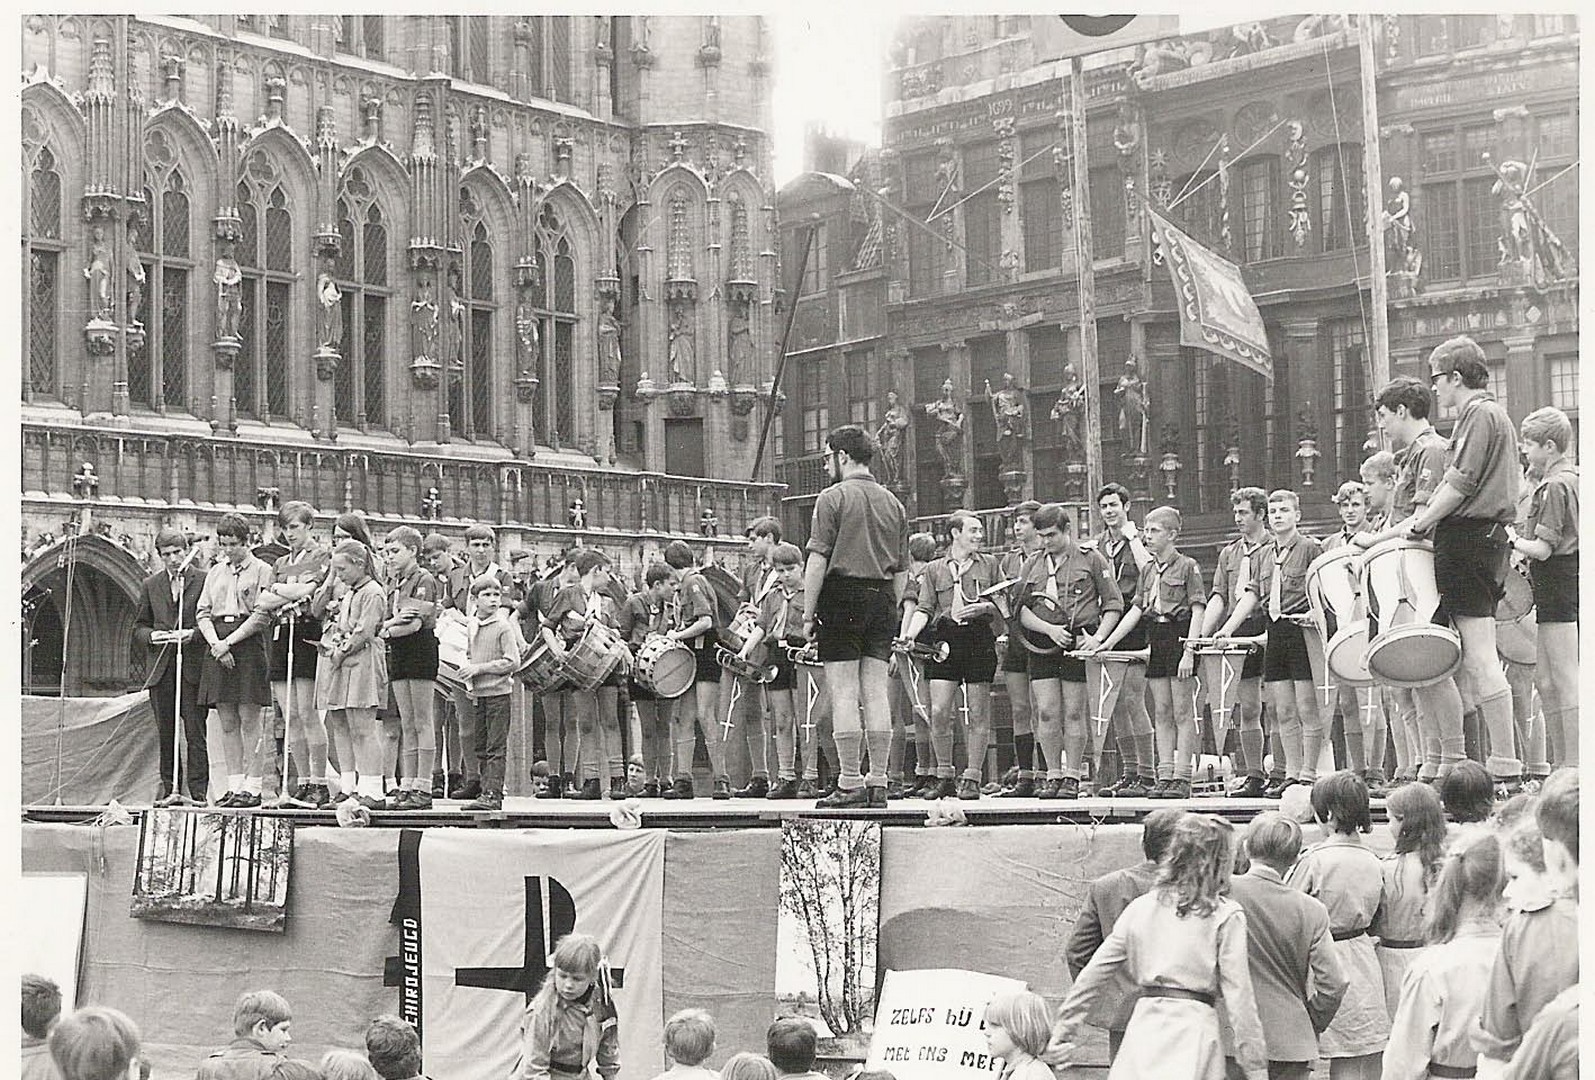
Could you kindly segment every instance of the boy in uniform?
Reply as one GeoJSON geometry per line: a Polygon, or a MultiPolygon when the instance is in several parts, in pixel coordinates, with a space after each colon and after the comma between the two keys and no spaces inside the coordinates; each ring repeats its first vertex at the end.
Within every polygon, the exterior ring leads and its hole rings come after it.
{"type": "MultiPolygon", "coordinates": [[[[1254,609],[1236,618],[1241,601],[1256,575],[1258,563],[1272,543],[1266,529],[1267,495],[1258,487],[1243,487],[1231,494],[1232,516],[1241,535],[1220,550],[1210,598],[1204,611],[1199,637],[1255,638],[1264,634],[1267,628],[1266,613],[1254,609]]],[[[1262,722],[1261,687],[1265,656],[1264,649],[1254,649],[1244,660],[1237,689],[1240,709],[1240,727],[1236,768],[1246,773],[1230,790],[1231,797],[1260,798],[1268,785],[1264,778],[1265,737],[1262,722]]],[[[1276,752],[1272,780],[1283,780],[1283,753],[1276,752]]],[[[1277,744],[1278,720],[1274,724],[1277,744]]],[[[1220,719],[1216,714],[1212,719],[1216,725],[1220,719]]],[[[1224,747],[1214,747],[1221,754],[1224,747]]]]}
{"type": "MultiPolygon", "coordinates": [[[[1099,787],[1100,794],[1126,796],[1144,794],[1152,788],[1156,767],[1153,726],[1147,710],[1146,666],[1133,662],[1126,670],[1109,728],[1120,755],[1120,777],[1114,784],[1099,787]]],[[[1097,505],[1105,528],[1081,547],[1096,547],[1113,565],[1120,592],[1127,602],[1136,594],[1142,569],[1153,559],[1128,512],[1130,493],[1122,484],[1112,482],[1103,486],[1097,494],[1097,505]]],[[[1116,648],[1132,651],[1147,648],[1145,624],[1130,627],[1116,648]]],[[[1103,738],[1097,747],[1097,773],[1101,774],[1101,757],[1108,743],[1103,738]]]]}

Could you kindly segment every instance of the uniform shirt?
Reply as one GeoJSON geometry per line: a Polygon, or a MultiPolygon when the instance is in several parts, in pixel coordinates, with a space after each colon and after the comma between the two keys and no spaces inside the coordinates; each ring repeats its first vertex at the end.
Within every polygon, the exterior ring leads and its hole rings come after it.
{"type": "Polygon", "coordinates": [[[1323,538],[1320,542],[1322,550],[1326,552],[1352,545],[1354,536],[1377,531],[1374,517],[1371,514],[1360,528],[1352,530],[1345,526],[1333,533],[1323,538]]]}
{"type": "Polygon", "coordinates": [[[614,1080],[620,1069],[620,1049],[617,1020],[613,1006],[601,1001],[595,986],[579,1000],[567,1002],[558,995],[534,997],[523,1014],[521,1055],[512,1071],[512,1080],[548,1080],[550,1075],[589,1076],[594,1066],[601,1080],[614,1080]]]}
{"type": "Polygon", "coordinates": [[[961,606],[978,602],[979,594],[1002,580],[996,559],[992,555],[976,552],[963,562],[955,562],[950,555],[933,560],[925,568],[915,600],[919,610],[934,619],[939,616],[949,616],[961,606]]]}
{"type": "Polygon", "coordinates": [[[630,595],[620,610],[617,627],[629,644],[640,645],[651,635],[665,633],[668,604],[662,601],[656,603],[649,598],[645,591],[630,595]]]}
{"type": "Polygon", "coordinates": [[[1129,541],[1117,530],[1104,530],[1093,538],[1097,550],[1105,556],[1113,567],[1116,580],[1122,595],[1127,597],[1134,595],[1140,578],[1140,570],[1129,541]]]}
{"type": "Polygon", "coordinates": [[[214,1051],[199,1063],[195,1080],[264,1080],[271,1076],[278,1064],[286,1060],[286,1056],[278,1052],[266,1050],[258,1041],[248,1037],[237,1037],[227,1047],[214,1051]]]}
{"type": "Polygon", "coordinates": [[[1421,941],[1425,939],[1430,896],[1420,853],[1413,851],[1385,856],[1381,861],[1381,873],[1383,881],[1383,897],[1373,925],[1373,931],[1379,938],[1401,942],[1421,941]]]}
{"type": "Polygon", "coordinates": [[[917,606],[919,594],[922,587],[925,569],[929,564],[922,564],[916,569],[911,568],[906,572],[901,602],[917,606]]]}
{"type": "Polygon", "coordinates": [[[1580,988],[1576,985],[1563,991],[1543,1010],[1525,1037],[1521,1046],[1502,1076],[1503,1080],[1579,1080],[1579,1008],[1580,988]]]}
{"type": "Polygon", "coordinates": [[[760,603],[757,623],[764,631],[768,642],[781,642],[789,637],[801,638],[804,591],[801,585],[789,590],[778,585],[767,592],[760,603]]]}
{"type": "Polygon", "coordinates": [[[701,573],[695,571],[687,574],[681,581],[678,594],[680,626],[685,627],[706,616],[711,620],[711,627],[703,633],[685,643],[694,648],[707,648],[717,640],[716,630],[724,628],[719,625],[719,607],[713,587],[701,573]]]}
{"type": "Polygon", "coordinates": [[[1124,604],[1112,567],[1099,551],[1085,551],[1076,547],[1056,557],[1042,551],[1031,557],[1023,569],[1024,596],[1044,593],[1056,599],[1066,616],[1065,625],[1077,629],[1098,624],[1105,613],[1123,613],[1124,604]]]}
{"type": "Polygon", "coordinates": [[[1468,1038],[1483,1001],[1491,967],[1499,950],[1500,930],[1492,920],[1478,920],[1461,925],[1452,941],[1428,946],[1414,959],[1404,978],[1383,1061],[1383,1080],[1423,1080],[1429,1075],[1429,1063],[1463,1069],[1476,1067],[1478,1055],[1468,1038]]]}
{"type": "Polygon", "coordinates": [[[388,599],[390,616],[396,616],[404,609],[419,609],[422,615],[420,632],[431,632],[436,626],[438,600],[441,592],[435,577],[417,563],[411,573],[401,580],[395,580],[391,586],[388,599]]]}
{"type": "Polygon", "coordinates": [[[1383,878],[1380,858],[1357,839],[1339,834],[1310,847],[1303,853],[1290,873],[1289,884],[1320,900],[1328,910],[1333,934],[1368,929],[1379,909],[1383,894],[1383,878]]]}
{"type": "Polygon", "coordinates": [[[1453,518],[1511,522],[1514,516],[1519,482],[1516,432],[1505,409],[1486,391],[1473,396],[1462,409],[1449,444],[1444,481],[1465,495],[1463,501],[1448,516],[1453,518]]]}
{"type": "Polygon", "coordinates": [[[822,490],[816,500],[806,551],[828,557],[827,575],[886,581],[907,567],[907,521],[902,505],[893,494],[866,472],[846,478],[822,490]]]}
{"type": "Polygon", "coordinates": [[[1207,595],[1203,588],[1201,570],[1195,559],[1175,550],[1169,557],[1167,563],[1160,563],[1155,557],[1140,569],[1133,602],[1146,615],[1172,615],[1188,613],[1194,603],[1204,603],[1207,595]]]}
{"type": "Polygon", "coordinates": [[[1528,537],[1545,541],[1551,545],[1553,556],[1575,554],[1579,551],[1578,534],[1579,507],[1578,486],[1578,470],[1564,459],[1552,466],[1534,490],[1524,529],[1528,537]]]}
{"type": "Polygon", "coordinates": [[[773,565],[763,561],[753,563],[744,569],[741,582],[743,598],[750,602],[757,603],[765,591],[773,585],[773,565]]]}
{"type": "Polygon", "coordinates": [[[1479,1023],[1473,1034],[1473,1047],[1482,1053],[1502,1061],[1512,1056],[1527,1030],[1555,996],[1579,981],[1578,903],[1559,898],[1540,908],[1509,915],[1500,934],[1500,951],[1493,965],[1479,1023]]]}
{"type": "MultiPolygon", "coordinates": [[[[1011,549],[1003,555],[999,561],[999,572],[1001,580],[1013,580],[1022,578],[1023,566],[1034,553],[1021,547],[1011,549]]],[[[1005,595],[1009,612],[1007,625],[1011,638],[1019,631],[1018,612],[1018,605],[1015,601],[1017,586],[1008,590],[1005,595]]]]}
{"type": "Polygon", "coordinates": [[[486,575],[495,577],[499,581],[502,591],[501,606],[515,609],[520,601],[520,591],[508,570],[492,562],[480,575],[474,571],[468,561],[457,565],[450,575],[448,585],[452,598],[452,606],[463,612],[475,610],[470,595],[470,585],[478,577],[486,575]]]}
{"type": "Polygon", "coordinates": [[[1398,470],[1392,496],[1392,519],[1398,522],[1407,518],[1428,503],[1444,476],[1448,442],[1431,426],[1427,426],[1395,457],[1398,470]]]}
{"type": "Polygon", "coordinates": [[[1272,538],[1265,533],[1256,543],[1249,543],[1244,536],[1238,538],[1220,550],[1211,593],[1222,600],[1226,612],[1232,611],[1249,585],[1255,581],[1257,574],[1257,565],[1261,560],[1261,553],[1272,545],[1272,538]]]}
{"type": "Polygon", "coordinates": [[[1286,885],[1278,871],[1262,863],[1253,863],[1247,874],[1231,877],[1230,897],[1245,910],[1251,975],[1269,1060],[1285,1062],[1316,1061],[1318,1054],[1318,1034],[1328,1026],[1348,987],[1348,979],[1334,953],[1328,913],[1322,903],[1286,885]]]}
{"type": "Polygon", "coordinates": [[[574,613],[588,623],[595,619],[613,627],[617,626],[618,621],[613,602],[600,590],[589,595],[579,583],[562,587],[556,594],[542,617],[542,626],[558,631],[562,630],[567,616],[574,613]]]}
{"type": "Polygon", "coordinates": [[[197,619],[243,618],[249,615],[260,593],[269,588],[273,572],[271,567],[251,553],[236,567],[227,558],[220,559],[210,567],[198,602],[197,619]]]}
{"type": "Polygon", "coordinates": [[[1319,542],[1298,532],[1293,539],[1280,548],[1278,539],[1269,551],[1261,553],[1255,561],[1256,576],[1250,588],[1257,596],[1260,609],[1273,618],[1273,585],[1276,575],[1279,580],[1279,608],[1282,615],[1297,614],[1307,611],[1306,578],[1307,568],[1323,553],[1319,542]]]}
{"type": "Polygon", "coordinates": [[[61,1080],[61,1074],[54,1062],[50,1049],[48,1038],[36,1039],[23,1033],[21,1044],[21,1054],[19,1080],[61,1080]]]}

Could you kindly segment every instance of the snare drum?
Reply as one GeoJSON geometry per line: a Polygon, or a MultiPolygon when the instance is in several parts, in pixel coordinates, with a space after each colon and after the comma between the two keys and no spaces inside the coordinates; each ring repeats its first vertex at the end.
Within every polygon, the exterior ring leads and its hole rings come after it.
{"type": "Polygon", "coordinates": [[[531,690],[541,693],[553,693],[567,688],[562,672],[563,657],[549,647],[545,641],[540,639],[533,643],[522,666],[521,677],[524,684],[531,690]]]}
{"type": "Polygon", "coordinates": [[[1497,651],[1504,660],[1521,665],[1534,665],[1537,661],[1537,621],[1531,582],[1523,572],[1514,567],[1509,569],[1505,581],[1505,594],[1495,610],[1497,651]]]}
{"type": "Polygon", "coordinates": [[[1325,662],[1329,671],[1342,681],[1352,685],[1369,685],[1373,679],[1364,662],[1367,645],[1367,616],[1358,579],[1359,549],[1342,547],[1321,555],[1307,568],[1306,591],[1314,623],[1321,638],[1325,662]]]}
{"type": "Polygon", "coordinates": [[[663,635],[651,635],[644,642],[637,653],[634,679],[640,685],[662,699],[674,699],[683,695],[692,687],[696,677],[696,658],[688,647],[663,635]]]}
{"type": "Polygon", "coordinates": [[[1363,567],[1362,590],[1369,613],[1372,637],[1365,657],[1370,673],[1378,681],[1395,687],[1418,688],[1434,684],[1453,674],[1461,661],[1461,640],[1453,628],[1432,622],[1440,601],[1434,569],[1433,545],[1428,542],[1395,538],[1374,546],[1368,553],[1363,567]]]}
{"type": "Polygon", "coordinates": [[[559,672],[573,689],[594,690],[620,666],[628,673],[630,669],[630,653],[617,631],[596,619],[590,621],[580,638],[569,648],[559,672]]]}

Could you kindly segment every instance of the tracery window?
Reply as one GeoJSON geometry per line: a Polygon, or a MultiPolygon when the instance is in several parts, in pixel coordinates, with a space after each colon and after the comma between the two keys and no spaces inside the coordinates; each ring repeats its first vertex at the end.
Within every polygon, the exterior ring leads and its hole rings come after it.
{"type": "Polygon", "coordinates": [[[290,376],[292,368],[290,339],[293,286],[299,276],[294,272],[292,216],[280,174],[267,154],[254,154],[236,191],[242,234],[235,253],[241,271],[242,312],[239,329],[242,344],[234,366],[234,399],[240,415],[259,419],[286,418],[291,415],[290,376]]]}
{"type": "Polygon", "coordinates": [[[457,287],[459,310],[453,314],[455,331],[460,335],[460,353],[464,367],[459,378],[450,380],[449,412],[454,432],[465,438],[490,440],[496,437],[495,406],[494,328],[499,306],[494,275],[495,243],[479,200],[468,188],[460,191],[460,209],[464,232],[463,261],[457,287]]]}
{"type": "Polygon", "coordinates": [[[61,222],[61,175],[50,147],[41,145],[33,159],[24,190],[28,201],[24,215],[23,275],[28,284],[25,303],[27,326],[28,358],[23,368],[23,399],[58,396],[59,362],[58,326],[61,308],[61,268],[64,257],[61,222]]]}
{"type": "Polygon", "coordinates": [[[575,436],[574,415],[575,378],[574,374],[575,338],[577,326],[574,252],[568,228],[553,206],[545,204],[534,226],[534,261],[539,269],[528,298],[539,327],[540,350],[538,375],[542,388],[539,398],[538,429],[551,444],[567,445],[575,436]]]}
{"type": "Polygon", "coordinates": [[[176,152],[165,133],[157,130],[150,135],[146,144],[146,185],[144,191],[148,220],[129,222],[130,239],[146,273],[137,313],[130,316],[144,325],[147,337],[144,348],[128,353],[128,382],[131,403],[164,412],[188,407],[190,281],[196,267],[191,246],[191,186],[177,160],[176,152]]]}

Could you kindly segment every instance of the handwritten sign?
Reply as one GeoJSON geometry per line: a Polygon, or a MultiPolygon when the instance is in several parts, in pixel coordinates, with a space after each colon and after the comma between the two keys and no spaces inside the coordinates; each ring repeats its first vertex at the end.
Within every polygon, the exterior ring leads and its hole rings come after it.
{"type": "Polygon", "coordinates": [[[899,1080],[990,1080],[1000,1074],[1003,1059],[991,1054],[986,1041],[984,1019],[986,1007],[995,996],[1024,990],[1026,984],[1020,980],[959,969],[887,971],[879,1001],[866,1069],[887,1069],[899,1080]]]}

